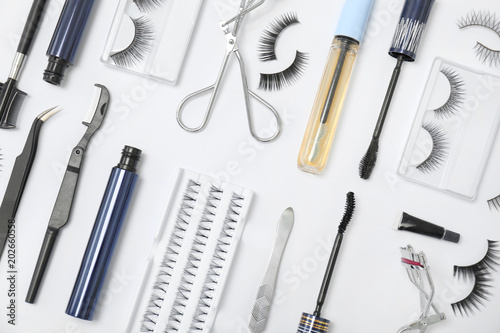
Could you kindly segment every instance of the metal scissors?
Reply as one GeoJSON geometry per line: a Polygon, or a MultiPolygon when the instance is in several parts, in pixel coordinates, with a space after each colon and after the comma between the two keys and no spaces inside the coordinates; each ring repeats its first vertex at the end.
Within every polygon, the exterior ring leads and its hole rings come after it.
{"type": "Polygon", "coordinates": [[[412,322],[400,328],[397,333],[400,333],[412,330],[418,330],[422,333],[426,332],[429,326],[446,319],[445,314],[439,312],[436,306],[432,303],[435,290],[434,285],[429,270],[430,268],[427,264],[426,256],[423,252],[415,253],[411,245],[407,245],[409,246],[401,248],[402,258],[402,265],[406,268],[410,281],[416,286],[420,293],[420,297],[421,313],[418,320],[412,322]],[[432,315],[429,314],[431,308],[436,313],[432,315]]]}
{"type": "Polygon", "coordinates": [[[261,142],[270,142],[276,139],[281,132],[281,119],[277,111],[267,102],[248,88],[248,85],[244,61],[239,51],[237,40],[237,35],[242,22],[246,14],[252,11],[264,3],[265,0],[241,0],[237,15],[230,19],[219,23],[219,24],[225,35],[227,43],[226,46],[226,53],[217,77],[215,83],[190,94],[182,100],[177,109],[177,120],[180,126],[185,130],[191,132],[198,132],[202,130],[206,127],[219,91],[220,86],[227,68],[229,59],[233,53],[238,60],[242,79],[246,110],[249,129],[252,136],[257,140],[261,142]],[[270,110],[276,119],[277,127],[276,131],[269,137],[259,137],[255,130],[252,117],[250,103],[250,97],[254,98],[270,110]],[[185,124],[182,119],[183,110],[187,102],[210,91],[211,94],[207,109],[200,125],[196,127],[190,127],[185,124]],[[234,22],[232,30],[230,30],[229,25],[234,22]]]}

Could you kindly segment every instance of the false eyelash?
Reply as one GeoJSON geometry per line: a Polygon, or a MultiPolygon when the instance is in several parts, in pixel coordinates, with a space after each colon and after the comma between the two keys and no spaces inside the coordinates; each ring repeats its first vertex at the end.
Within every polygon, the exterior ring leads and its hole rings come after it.
{"type": "MultiPolygon", "coordinates": [[[[500,19],[496,17],[496,13],[484,12],[479,11],[477,12],[473,11],[460,19],[459,18],[458,25],[459,29],[474,26],[481,26],[489,29],[493,31],[500,37],[500,19]]],[[[488,63],[490,66],[495,65],[496,67],[500,67],[500,50],[495,50],[490,48],[483,44],[478,41],[474,48],[476,55],[482,63],[488,63]]]]}
{"type": "Polygon", "coordinates": [[[490,48],[479,42],[477,42],[474,48],[476,55],[480,60],[481,62],[490,65],[488,66],[493,66],[500,67],[500,50],[495,50],[490,48]]]}
{"type": "Polygon", "coordinates": [[[447,78],[450,86],[450,94],[445,104],[438,108],[434,110],[435,114],[440,118],[442,118],[454,115],[458,112],[464,101],[464,96],[465,92],[464,87],[465,84],[461,76],[457,72],[452,69],[448,67],[443,67],[440,72],[447,78]]]}
{"type": "Polygon", "coordinates": [[[491,199],[487,200],[488,205],[491,211],[493,207],[494,208],[498,211],[499,209],[500,211],[500,195],[497,196],[491,199]]]}
{"type": "Polygon", "coordinates": [[[278,17],[268,24],[259,40],[258,49],[258,57],[260,61],[269,61],[277,59],[275,52],[275,48],[278,37],[284,29],[291,25],[300,23],[296,13],[290,12],[291,13],[286,13],[278,17]]]}
{"type": "Polygon", "coordinates": [[[478,263],[468,266],[454,266],[454,276],[466,281],[474,279],[474,285],[470,294],[462,300],[452,304],[452,308],[455,314],[459,313],[463,316],[474,312],[474,308],[480,310],[479,305],[484,306],[484,301],[487,301],[491,295],[490,289],[492,286],[488,283],[493,280],[491,277],[491,272],[497,270],[497,266],[500,266],[500,250],[497,249],[498,245],[497,241],[488,240],[488,248],[484,257],[478,263]]]}
{"type": "Polygon", "coordinates": [[[274,91],[280,90],[285,87],[291,85],[297,81],[303,74],[307,66],[309,58],[307,54],[296,50],[296,55],[294,60],[292,64],[287,68],[281,72],[268,74],[260,73],[260,80],[258,89],[268,91],[274,91]]]}
{"type": "Polygon", "coordinates": [[[447,152],[448,144],[445,134],[444,130],[436,124],[427,123],[422,125],[422,128],[427,131],[430,135],[432,140],[432,148],[431,152],[425,161],[424,161],[416,167],[420,172],[425,173],[429,173],[435,171],[444,161],[447,156],[447,152]]]}
{"type": "Polygon", "coordinates": [[[152,42],[154,39],[154,29],[151,23],[146,17],[143,16],[136,19],[131,17],[135,28],[134,37],[132,41],[128,47],[120,51],[113,53],[110,57],[117,66],[128,68],[136,65],[145,58],[145,54],[151,50],[152,42]]]}
{"type": "Polygon", "coordinates": [[[147,12],[151,11],[157,7],[161,6],[165,1],[166,0],[133,0],[133,1],[137,6],[141,12],[147,12]]]}

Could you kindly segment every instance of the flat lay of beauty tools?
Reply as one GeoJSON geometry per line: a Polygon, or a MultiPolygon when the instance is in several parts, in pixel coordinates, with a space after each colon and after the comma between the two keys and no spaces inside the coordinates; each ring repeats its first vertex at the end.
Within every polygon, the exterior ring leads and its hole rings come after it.
{"type": "Polygon", "coordinates": [[[0,129],[0,333],[175,333],[388,332],[499,333],[500,327],[500,136],[500,7],[498,1],[406,0],[46,0],[0,1],[0,76],[5,99],[0,129]]]}

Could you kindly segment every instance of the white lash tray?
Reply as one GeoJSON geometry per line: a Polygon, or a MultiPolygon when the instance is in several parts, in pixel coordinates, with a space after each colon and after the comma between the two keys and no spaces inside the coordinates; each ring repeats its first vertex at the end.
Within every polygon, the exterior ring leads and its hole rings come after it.
{"type": "Polygon", "coordinates": [[[216,317],[217,308],[235,251],[241,237],[254,192],[244,188],[184,169],[179,169],[170,197],[167,203],[163,219],[159,226],[148,258],[145,272],[138,290],[126,332],[130,333],[151,332],[157,333],[172,332],[184,333],[193,332],[209,333],[216,317]]]}
{"type": "Polygon", "coordinates": [[[406,146],[399,168],[398,173],[408,179],[470,200],[474,199],[496,135],[500,118],[500,77],[495,76],[464,67],[440,58],[435,58],[406,146]]]}
{"type": "Polygon", "coordinates": [[[118,5],[101,59],[103,63],[111,66],[171,84],[176,84],[198,15],[202,0],[121,0],[118,5]]]}

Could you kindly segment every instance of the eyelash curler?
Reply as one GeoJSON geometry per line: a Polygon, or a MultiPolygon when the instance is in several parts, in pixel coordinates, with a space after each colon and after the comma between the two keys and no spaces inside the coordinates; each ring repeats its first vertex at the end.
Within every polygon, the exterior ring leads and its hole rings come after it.
{"type": "Polygon", "coordinates": [[[275,140],[281,132],[281,120],[277,111],[267,102],[248,88],[248,85],[244,61],[239,51],[237,40],[237,35],[242,22],[246,14],[252,11],[264,3],[264,0],[254,1],[256,0],[241,0],[238,11],[238,14],[229,20],[220,22],[220,27],[223,31],[227,40],[225,57],[224,58],[215,83],[202,89],[195,91],[184,98],[180,103],[177,109],[177,120],[180,126],[185,130],[189,132],[198,132],[203,130],[206,126],[214,106],[215,100],[226,71],[229,59],[233,53],[237,58],[239,65],[243,87],[248,124],[251,135],[257,140],[261,142],[271,142],[275,140]],[[276,131],[269,137],[261,137],[256,133],[250,108],[250,97],[252,97],[262,104],[272,112],[276,120],[276,131]],[[206,112],[200,125],[196,127],[190,127],[186,125],[182,119],[185,104],[189,101],[207,92],[211,92],[210,98],[206,112]],[[229,25],[234,22],[232,30],[230,30],[229,25]]]}
{"type": "Polygon", "coordinates": [[[431,269],[427,264],[426,256],[423,252],[415,253],[411,245],[401,248],[401,252],[402,256],[401,261],[407,272],[410,280],[417,288],[420,293],[420,299],[421,313],[418,320],[412,322],[400,328],[396,333],[400,333],[418,329],[421,333],[426,332],[428,327],[441,321],[446,319],[445,314],[439,312],[435,305],[432,302],[435,290],[433,282],[429,270],[431,269]],[[429,316],[429,314],[431,307],[435,314],[429,316]]]}

